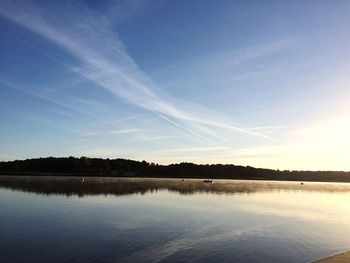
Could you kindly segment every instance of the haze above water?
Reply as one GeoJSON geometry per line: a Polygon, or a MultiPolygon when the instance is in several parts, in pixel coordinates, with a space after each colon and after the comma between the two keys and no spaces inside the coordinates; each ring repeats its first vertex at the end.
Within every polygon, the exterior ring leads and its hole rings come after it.
{"type": "Polygon", "coordinates": [[[199,180],[155,179],[138,179],[86,178],[83,184],[79,178],[55,177],[38,178],[28,177],[0,177],[0,262],[190,262],[196,261],[207,262],[308,262],[338,252],[350,249],[350,184],[320,183],[276,182],[231,181],[217,180],[212,184],[206,184],[199,180]]]}

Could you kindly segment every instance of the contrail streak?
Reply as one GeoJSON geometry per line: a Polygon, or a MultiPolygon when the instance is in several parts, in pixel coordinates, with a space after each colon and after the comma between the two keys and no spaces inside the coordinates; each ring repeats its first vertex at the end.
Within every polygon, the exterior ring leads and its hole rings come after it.
{"type": "Polygon", "coordinates": [[[24,1],[21,6],[7,0],[0,2],[0,14],[12,21],[50,40],[78,58],[80,62],[80,66],[72,66],[25,42],[21,42],[73,71],[123,99],[129,103],[158,114],[162,118],[197,137],[207,140],[205,137],[186,127],[192,123],[209,127],[215,127],[259,138],[270,140],[275,140],[265,134],[213,120],[218,118],[211,116],[197,117],[179,105],[175,106],[172,102],[163,98],[155,92],[156,86],[137,66],[126,50],[106,19],[101,19],[101,16],[82,13],[83,8],[72,10],[73,15],[49,13],[41,7],[29,8],[24,1]],[[188,125],[180,125],[167,117],[179,120],[188,125]]]}

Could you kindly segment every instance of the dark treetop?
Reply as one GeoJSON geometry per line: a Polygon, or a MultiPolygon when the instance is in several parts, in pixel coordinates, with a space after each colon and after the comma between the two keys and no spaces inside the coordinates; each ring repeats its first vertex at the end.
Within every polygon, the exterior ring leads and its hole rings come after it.
{"type": "Polygon", "coordinates": [[[49,158],[42,158],[10,161],[6,162],[0,162],[0,174],[7,175],[68,175],[91,176],[135,177],[159,177],[198,178],[231,179],[244,179],[310,181],[350,182],[350,172],[332,171],[296,171],[284,170],[284,171],[268,169],[256,168],[248,166],[240,166],[229,164],[200,165],[191,163],[182,163],[166,165],[160,165],[152,163],[123,159],[111,159],[89,158],[85,157],[77,158],[73,157],[63,158],[47,157],[49,158]]]}

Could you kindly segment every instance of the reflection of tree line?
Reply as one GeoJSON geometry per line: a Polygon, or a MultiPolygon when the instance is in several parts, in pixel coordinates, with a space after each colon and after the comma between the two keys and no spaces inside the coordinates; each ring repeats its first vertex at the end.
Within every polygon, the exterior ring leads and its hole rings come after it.
{"type": "Polygon", "coordinates": [[[285,171],[256,168],[248,166],[224,165],[220,164],[214,165],[198,165],[191,163],[183,163],[167,165],[160,165],[152,163],[121,159],[111,159],[89,158],[84,157],[78,158],[71,157],[65,158],[56,158],[51,157],[47,158],[30,159],[21,161],[0,162],[0,174],[35,175],[69,175],[102,176],[153,177],[203,178],[240,179],[288,180],[301,181],[327,181],[350,182],[350,172],[322,171],[297,171],[283,170],[285,171]]]}
{"type": "MultiPolygon", "coordinates": [[[[164,179],[147,179],[115,178],[97,178],[91,177],[85,179],[83,183],[80,177],[53,177],[21,176],[0,176],[0,187],[44,194],[63,194],[68,196],[73,195],[77,195],[81,196],[88,195],[106,194],[125,195],[138,193],[139,194],[144,194],[150,192],[156,192],[162,190],[166,190],[183,194],[192,194],[198,192],[208,192],[225,193],[225,186],[216,184],[207,184],[197,180],[189,180],[183,181],[179,179],[170,180],[164,179]]],[[[238,187],[234,190],[237,192],[251,192],[253,189],[238,187]]]]}
{"type": "Polygon", "coordinates": [[[350,191],[350,185],[344,184],[320,184],[310,183],[303,185],[299,183],[286,183],[254,181],[217,181],[212,184],[205,183],[201,180],[161,179],[121,178],[99,177],[89,177],[82,181],[81,177],[35,176],[0,176],[0,187],[17,190],[42,194],[62,194],[68,196],[75,195],[82,196],[87,195],[110,194],[117,195],[142,194],[166,190],[182,194],[207,193],[222,194],[249,193],[269,191],[292,190],[327,191],[350,191]]]}

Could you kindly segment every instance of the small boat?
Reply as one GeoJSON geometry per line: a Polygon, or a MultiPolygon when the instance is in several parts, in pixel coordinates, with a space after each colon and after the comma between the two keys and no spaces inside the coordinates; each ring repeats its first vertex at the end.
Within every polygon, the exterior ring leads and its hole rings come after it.
{"type": "Polygon", "coordinates": [[[213,183],[213,180],[211,179],[206,179],[202,181],[205,183],[213,183]]]}

